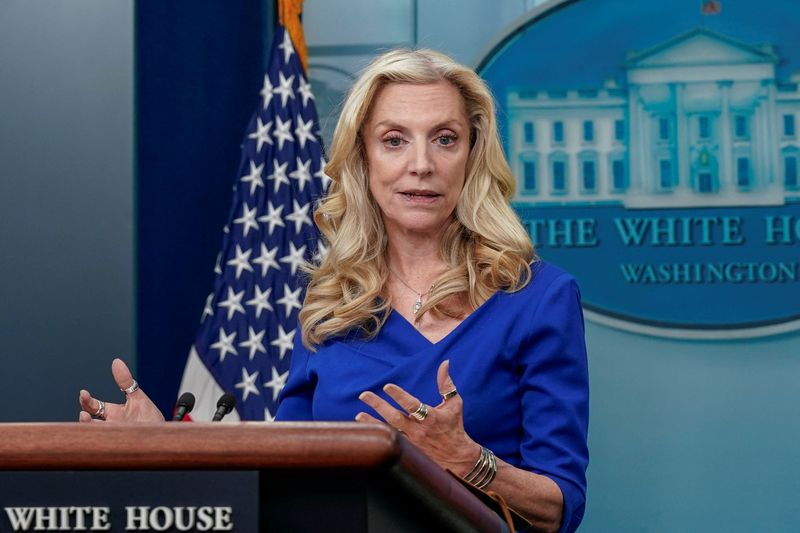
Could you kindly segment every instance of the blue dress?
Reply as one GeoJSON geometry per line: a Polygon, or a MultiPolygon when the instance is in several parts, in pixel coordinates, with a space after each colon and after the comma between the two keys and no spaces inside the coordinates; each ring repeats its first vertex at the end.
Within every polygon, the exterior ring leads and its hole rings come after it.
{"type": "Polygon", "coordinates": [[[356,397],[367,389],[393,402],[381,389],[386,383],[395,383],[424,402],[435,406],[441,402],[436,381],[437,368],[445,360],[450,359],[450,373],[464,404],[464,426],[469,436],[510,464],[551,478],[562,490],[564,506],[561,532],[574,531],[580,523],[585,508],[588,410],[588,376],[583,321],[578,288],[572,276],[543,261],[532,264],[533,278],[525,288],[514,293],[497,292],[438,343],[431,343],[397,312],[392,312],[377,337],[369,341],[354,335],[328,340],[314,353],[306,349],[296,336],[290,371],[275,420],[351,421],[360,410],[379,416],[356,397]]]}

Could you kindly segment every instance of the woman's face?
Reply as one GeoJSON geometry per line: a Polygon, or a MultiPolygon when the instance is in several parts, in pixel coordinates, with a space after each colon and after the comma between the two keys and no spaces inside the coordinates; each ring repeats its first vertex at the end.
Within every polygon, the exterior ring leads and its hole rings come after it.
{"type": "Polygon", "coordinates": [[[381,210],[389,237],[414,234],[436,236],[441,234],[455,208],[464,183],[470,144],[470,128],[463,99],[458,90],[448,81],[421,85],[392,83],[383,87],[373,101],[371,112],[362,132],[367,158],[370,190],[381,210]]]}

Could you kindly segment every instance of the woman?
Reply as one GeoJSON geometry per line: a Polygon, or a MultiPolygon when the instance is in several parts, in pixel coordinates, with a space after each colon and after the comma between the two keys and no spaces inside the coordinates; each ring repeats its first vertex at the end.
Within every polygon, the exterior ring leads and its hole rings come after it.
{"type": "MultiPolygon", "coordinates": [[[[314,217],[328,244],[328,255],[312,269],[300,322],[303,337],[296,343],[288,382],[283,392],[276,420],[356,420],[366,423],[386,422],[401,431],[436,462],[482,488],[490,488],[504,497],[509,505],[544,530],[574,531],[582,520],[585,498],[587,451],[588,386],[582,316],[577,288],[571,276],[535,258],[531,241],[509,205],[515,182],[501,150],[490,91],[475,73],[437,52],[396,50],[381,56],[368,66],[351,90],[339,119],[326,172],[334,182],[314,217]]],[[[82,390],[83,420],[98,407],[82,390]]],[[[129,376],[118,367],[114,374],[123,389],[129,376]]],[[[150,415],[143,399],[138,414],[150,415]]]]}

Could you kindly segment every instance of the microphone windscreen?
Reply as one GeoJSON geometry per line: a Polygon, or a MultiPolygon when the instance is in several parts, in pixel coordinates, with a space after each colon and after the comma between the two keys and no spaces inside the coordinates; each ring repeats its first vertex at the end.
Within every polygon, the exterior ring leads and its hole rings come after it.
{"type": "Polygon", "coordinates": [[[226,412],[230,412],[234,407],[236,403],[236,397],[229,393],[224,393],[220,398],[217,403],[217,408],[224,407],[226,410],[226,412]]]}
{"type": "Polygon", "coordinates": [[[195,396],[190,392],[184,392],[179,398],[177,404],[178,407],[185,407],[186,413],[191,412],[195,404],[196,400],[195,396]]]}

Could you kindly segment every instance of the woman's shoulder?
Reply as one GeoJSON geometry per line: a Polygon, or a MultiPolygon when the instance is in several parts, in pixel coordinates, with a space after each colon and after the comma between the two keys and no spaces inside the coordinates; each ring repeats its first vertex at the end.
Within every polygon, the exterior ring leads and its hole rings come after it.
{"type": "Polygon", "coordinates": [[[533,330],[541,331],[566,327],[570,324],[576,324],[582,322],[581,295],[575,279],[570,273],[551,263],[538,259],[531,264],[531,279],[524,287],[514,292],[503,292],[494,302],[494,320],[502,316],[519,327],[520,334],[530,335],[533,330]]]}
{"type": "Polygon", "coordinates": [[[543,293],[549,290],[577,290],[577,284],[575,279],[570,273],[555,265],[537,257],[530,265],[531,273],[531,278],[527,285],[518,291],[510,294],[516,294],[533,298],[539,297],[543,293]]]}
{"type": "Polygon", "coordinates": [[[527,315],[544,301],[553,298],[557,300],[576,296],[580,299],[580,294],[575,279],[570,273],[555,265],[538,258],[530,264],[531,278],[525,286],[515,291],[502,291],[496,295],[496,302],[508,313],[513,314],[515,311],[527,315]]]}

